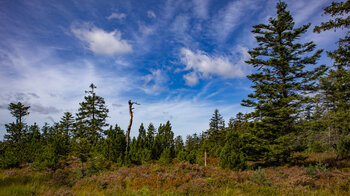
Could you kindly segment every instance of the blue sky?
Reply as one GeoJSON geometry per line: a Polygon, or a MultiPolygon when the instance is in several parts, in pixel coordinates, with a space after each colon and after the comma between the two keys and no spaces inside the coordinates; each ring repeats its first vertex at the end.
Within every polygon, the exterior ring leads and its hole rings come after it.
{"type": "MultiPolygon", "coordinates": [[[[227,121],[237,113],[250,111],[239,104],[251,92],[250,83],[245,77],[254,70],[243,62],[249,58],[247,51],[256,45],[251,25],[266,23],[269,17],[275,16],[276,0],[234,0],[230,1],[198,0],[133,1],[51,0],[33,0],[29,1],[11,0],[1,0],[0,8],[0,139],[5,132],[4,124],[14,121],[7,109],[8,103],[20,101],[31,106],[30,115],[25,119],[28,124],[36,122],[40,124],[57,122],[66,110],[75,114],[90,83],[97,85],[97,94],[104,97],[110,111],[108,121],[111,125],[117,123],[126,130],[129,116],[126,102],[130,99],[141,103],[135,110],[135,123],[131,134],[135,135],[141,122],[146,124],[153,122],[156,126],[170,120],[176,135],[188,135],[208,129],[208,121],[216,107],[227,121]]],[[[287,4],[298,26],[311,22],[313,25],[300,41],[314,41],[321,48],[328,50],[334,49],[336,40],[344,35],[344,31],[331,31],[318,34],[311,33],[313,26],[329,18],[321,15],[323,8],[330,4],[331,0],[287,0],[287,4]]],[[[324,52],[319,64],[332,64],[324,52]]]]}

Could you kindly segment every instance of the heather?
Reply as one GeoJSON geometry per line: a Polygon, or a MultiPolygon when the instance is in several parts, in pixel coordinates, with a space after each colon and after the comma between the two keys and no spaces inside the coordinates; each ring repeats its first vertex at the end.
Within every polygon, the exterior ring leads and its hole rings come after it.
{"type": "Polygon", "coordinates": [[[350,194],[350,167],[349,160],[335,161],[335,153],[320,153],[318,154],[310,154],[308,159],[296,165],[287,165],[276,167],[271,167],[243,170],[245,171],[235,171],[219,168],[215,161],[209,162],[207,166],[192,164],[184,161],[179,163],[175,158],[170,165],[164,166],[154,163],[128,167],[117,167],[112,164],[108,170],[102,169],[94,173],[84,177],[80,177],[79,162],[75,161],[67,162],[68,166],[55,171],[49,170],[44,170],[38,171],[27,165],[20,169],[1,170],[0,195],[121,195],[346,195],[350,194]]]}

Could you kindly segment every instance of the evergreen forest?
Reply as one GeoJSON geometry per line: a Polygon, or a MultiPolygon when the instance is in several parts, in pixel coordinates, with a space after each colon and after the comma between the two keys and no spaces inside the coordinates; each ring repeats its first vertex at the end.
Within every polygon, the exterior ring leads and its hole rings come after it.
{"type": "MultiPolygon", "coordinates": [[[[136,137],[129,137],[129,133],[117,124],[108,124],[109,110],[106,105],[104,98],[98,95],[98,87],[92,84],[85,90],[85,96],[76,113],[65,112],[59,121],[52,125],[26,124],[26,118],[31,115],[31,106],[20,102],[8,103],[8,109],[13,118],[13,122],[6,124],[4,137],[0,144],[0,195],[146,195],[203,195],[207,194],[234,195],[344,195],[350,194],[350,21],[350,1],[333,2],[326,7],[323,14],[325,21],[311,28],[311,22],[297,27],[285,1],[278,2],[272,17],[266,23],[253,26],[251,32],[255,37],[257,45],[249,51],[250,58],[245,62],[254,69],[247,77],[251,82],[252,92],[240,104],[251,109],[248,113],[239,112],[227,122],[217,108],[208,121],[209,129],[184,137],[175,135],[170,120],[159,125],[150,123],[138,125],[138,133],[131,133],[136,137]],[[316,34],[340,29],[347,30],[346,34],[338,39],[336,51],[316,50],[316,45],[311,39],[303,42],[306,31],[312,31],[316,34]],[[327,55],[334,63],[329,65],[318,65],[321,55],[327,55]]],[[[130,100],[130,110],[132,115],[132,105],[130,100]]],[[[133,118],[138,118],[136,112],[133,118]]]]}

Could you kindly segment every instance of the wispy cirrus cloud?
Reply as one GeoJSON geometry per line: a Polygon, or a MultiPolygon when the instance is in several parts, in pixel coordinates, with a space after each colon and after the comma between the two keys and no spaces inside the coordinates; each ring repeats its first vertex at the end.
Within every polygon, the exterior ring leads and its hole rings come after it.
{"type": "Polygon", "coordinates": [[[127,41],[122,39],[120,31],[116,30],[109,32],[103,30],[92,25],[84,25],[80,27],[73,26],[71,30],[75,36],[86,44],[88,49],[92,51],[93,53],[101,55],[112,55],[129,53],[133,51],[132,47],[127,41]]]}
{"type": "Polygon", "coordinates": [[[249,0],[237,0],[231,2],[225,7],[220,10],[217,15],[214,16],[211,23],[212,23],[212,32],[214,37],[219,41],[225,41],[230,34],[240,25],[249,20],[254,12],[258,10],[258,6],[255,1],[249,0]]]}

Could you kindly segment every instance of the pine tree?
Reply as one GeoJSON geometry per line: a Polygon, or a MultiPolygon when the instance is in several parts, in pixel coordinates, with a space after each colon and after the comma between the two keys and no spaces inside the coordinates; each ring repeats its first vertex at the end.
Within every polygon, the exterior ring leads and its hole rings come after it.
{"type": "Polygon", "coordinates": [[[256,148],[263,149],[260,155],[255,155],[256,158],[261,157],[267,161],[279,163],[287,161],[293,151],[293,137],[297,131],[295,123],[299,116],[298,115],[303,105],[311,101],[311,97],[304,95],[316,90],[315,81],[325,71],[325,67],[321,66],[311,70],[306,70],[306,66],[316,64],[316,60],[320,57],[322,50],[318,50],[310,56],[306,55],[314,50],[316,46],[313,42],[301,43],[296,42],[300,37],[310,26],[310,24],[304,25],[298,28],[294,28],[294,23],[289,11],[286,10],[287,4],[283,2],[278,2],[276,7],[277,9],[277,18],[270,18],[268,24],[261,24],[253,26],[254,30],[252,31],[256,36],[259,46],[248,52],[252,58],[245,62],[256,68],[256,72],[247,77],[253,82],[254,93],[247,95],[250,99],[241,101],[243,106],[252,107],[256,110],[248,115],[256,121],[255,130],[250,131],[258,140],[260,144],[256,148]]]}
{"type": "Polygon", "coordinates": [[[96,144],[101,137],[104,133],[103,128],[109,125],[105,122],[108,115],[109,110],[106,108],[104,99],[101,97],[96,95],[95,91],[96,87],[94,84],[90,85],[91,90],[86,92],[87,95],[84,97],[85,101],[81,102],[80,105],[79,111],[77,114],[76,124],[77,126],[77,133],[76,133],[79,138],[88,138],[91,143],[96,144]]]}

